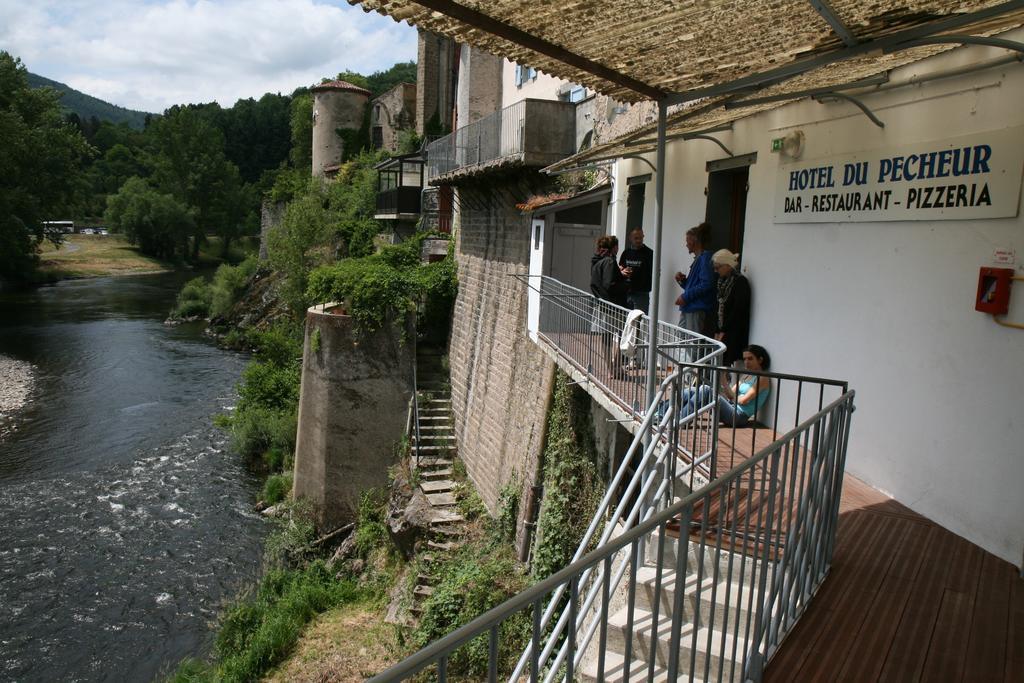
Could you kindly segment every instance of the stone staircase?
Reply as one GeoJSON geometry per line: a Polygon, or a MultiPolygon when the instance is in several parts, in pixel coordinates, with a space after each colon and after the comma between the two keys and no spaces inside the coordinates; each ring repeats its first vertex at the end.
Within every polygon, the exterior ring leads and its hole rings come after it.
{"type": "Polygon", "coordinates": [[[465,520],[456,507],[457,501],[454,493],[455,483],[452,479],[454,465],[457,454],[452,422],[450,386],[440,353],[431,349],[417,350],[417,400],[419,408],[419,440],[414,432],[410,437],[413,448],[412,465],[418,474],[419,487],[433,508],[430,520],[430,531],[427,543],[427,551],[420,555],[424,569],[417,577],[411,614],[417,619],[422,611],[422,603],[432,594],[435,579],[430,567],[447,552],[458,548],[462,542],[465,520]]]}
{"type": "MultiPolygon", "coordinates": [[[[741,682],[743,661],[746,651],[746,628],[749,607],[753,608],[752,591],[756,590],[756,568],[752,565],[745,573],[744,585],[725,579],[729,554],[712,561],[707,552],[701,559],[699,543],[690,543],[686,577],[683,584],[682,625],[678,650],[679,658],[677,680],[700,682],[705,680],[741,682]]],[[[631,633],[632,649],[628,680],[667,681],[675,598],[675,538],[666,538],[661,577],[661,591],[657,591],[657,563],[650,559],[638,570],[632,625],[628,627],[628,605],[624,605],[608,617],[604,675],[598,678],[598,651],[596,634],[579,671],[580,680],[588,682],[618,683],[626,679],[625,660],[626,641],[631,633]],[[654,603],[658,604],[657,625],[654,629],[654,603]],[[649,670],[652,650],[654,655],[653,671],[649,670]]],[[[657,535],[650,546],[657,547],[657,535]]],[[[626,586],[627,574],[620,591],[626,586]]]]}

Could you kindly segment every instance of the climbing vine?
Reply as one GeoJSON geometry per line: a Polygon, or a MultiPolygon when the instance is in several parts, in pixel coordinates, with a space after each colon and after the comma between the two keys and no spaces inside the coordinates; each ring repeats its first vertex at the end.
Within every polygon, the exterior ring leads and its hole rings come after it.
{"type": "Polygon", "coordinates": [[[603,495],[604,485],[594,440],[589,397],[585,392],[570,384],[567,376],[560,372],[556,375],[551,408],[548,415],[546,444],[543,454],[543,494],[533,552],[532,575],[535,580],[543,579],[562,568],[570,561],[603,495]]]}

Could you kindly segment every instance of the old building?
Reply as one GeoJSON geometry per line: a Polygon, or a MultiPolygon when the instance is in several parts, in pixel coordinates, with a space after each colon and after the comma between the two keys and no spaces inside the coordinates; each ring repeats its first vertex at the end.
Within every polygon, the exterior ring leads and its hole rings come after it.
{"type": "Polygon", "coordinates": [[[366,90],[345,81],[333,80],[315,86],[310,89],[314,98],[313,110],[312,171],[313,176],[333,176],[346,155],[344,132],[357,133],[363,123],[367,102],[371,93],[366,90]]]}
{"type": "Polygon", "coordinates": [[[416,85],[411,83],[400,83],[371,101],[370,125],[371,144],[374,149],[384,149],[393,153],[399,150],[399,132],[404,131],[412,131],[416,126],[415,116],[417,92],[416,85]]]}

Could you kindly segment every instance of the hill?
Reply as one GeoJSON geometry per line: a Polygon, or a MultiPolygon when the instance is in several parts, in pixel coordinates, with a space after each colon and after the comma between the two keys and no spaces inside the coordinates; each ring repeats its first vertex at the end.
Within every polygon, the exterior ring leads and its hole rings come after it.
{"type": "Polygon", "coordinates": [[[109,103],[76,90],[64,84],[32,73],[28,73],[28,81],[30,86],[34,88],[49,86],[62,93],[60,103],[67,110],[77,114],[83,122],[94,116],[101,121],[108,121],[115,124],[124,122],[134,129],[139,130],[143,129],[147,113],[128,109],[109,103]]]}

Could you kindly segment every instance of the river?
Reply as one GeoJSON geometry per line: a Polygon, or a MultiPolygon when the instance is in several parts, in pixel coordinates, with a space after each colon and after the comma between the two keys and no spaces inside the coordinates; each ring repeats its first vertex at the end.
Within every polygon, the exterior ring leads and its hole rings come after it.
{"type": "Polygon", "coordinates": [[[31,368],[32,382],[26,406],[0,426],[0,681],[149,681],[173,668],[182,657],[199,654],[209,645],[219,607],[257,577],[266,523],[252,510],[259,483],[229,450],[226,436],[212,425],[212,415],[231,408],[245,357],[213,347],[196,323],[167,328],[162,322],[185,275],[163,274],[69,281],[24,292],[0,292],[0,354],[31,368]]]}

